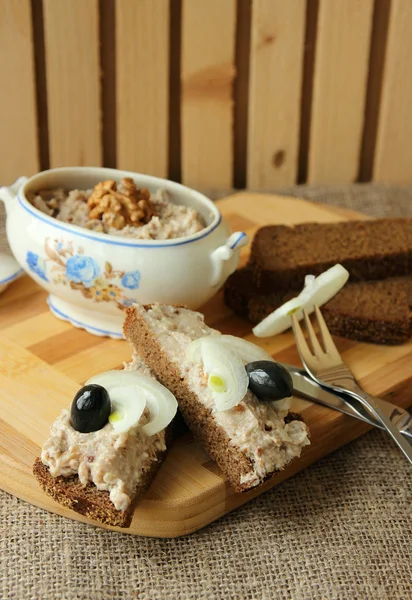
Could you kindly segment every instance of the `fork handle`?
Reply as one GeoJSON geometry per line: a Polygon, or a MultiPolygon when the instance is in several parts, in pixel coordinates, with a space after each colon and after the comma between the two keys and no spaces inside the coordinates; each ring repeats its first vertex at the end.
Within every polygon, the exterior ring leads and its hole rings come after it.
{"type": "Polygon", "coordinates": [[[368,394],[356,386],[356,389],[344,389],[345,393],[349,394],[360,402],[378,419],[412,465],[412,446],[402,435],[399,430],[390,419],[382,410],[379,405],[381,401],[380,399],[368,394]]]}

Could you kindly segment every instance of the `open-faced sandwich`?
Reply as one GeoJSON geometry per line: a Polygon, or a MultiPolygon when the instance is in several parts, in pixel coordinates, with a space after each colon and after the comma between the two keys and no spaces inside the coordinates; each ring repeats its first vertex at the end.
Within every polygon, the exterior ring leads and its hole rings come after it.
{"type": "Polygon", "coordinates": [[[134,360],[121,371],[109,371],[91,378],[75,397],[70,409],[64,410],[51,427],[50,436],[34,466],[34,473],[44,490],[60,503],[90,518],[112,526],[127,527],[130,523],[134,505],[150,484],[166,452],[167,435],[178,405],[188,426],[222,470],[236,491],[243,492],[259,485],[300,455],[303,447],[309,444],[307,427],[299,415],[289,412],[292,383],[289,373],[261,348],[240,338],[221,334],[205,325],[203,315],[182,307],[157,304],[147,305],[133,305],[128,311],[124,327],[125,336],[134,346],[134,360]]]}
{"type": "Polygon", "coordinates": [[[34,465],[34,473],[43,489],[59,503],[89,518],[112,526],[127,527],[130,523],[135,503],[147,489],[156,473],[166,453],[168,431],[177,409],[177,402],[172,393],[152,377],[149,370],[141,363],[134,365],[134,370],[129,369],[109,371],[91,378],[75,397],[70,408],[63,411],[51,427],[50,435],[34,465]]]}
{"type": "Polygon", "coordinates": [[[128,310],[124,330],[126,338],[134,345],[138,362],[142,359],[159,381],[175,395],[186,423],[196,437],[200,439],[209,455],[216,461],[236,491],[242,492],[259,485],[300,455],[303,447],[309,444],[307,427],[298,415],[289,412],[292,383],[289,373],[274,361],[270,355],[256,345],[236,337],[223,335],[207,326],[202,314],[177,306],[152,304],[131,306],[128,310]]]}

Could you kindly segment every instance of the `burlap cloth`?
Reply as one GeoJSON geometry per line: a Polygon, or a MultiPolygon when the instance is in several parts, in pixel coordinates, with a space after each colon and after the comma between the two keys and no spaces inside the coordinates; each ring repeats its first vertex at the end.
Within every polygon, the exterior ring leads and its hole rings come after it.
{"type": "MultiPolygon", "coordinates": [[[[200,531],[185,538],[167,540],[143,538],[109,532],[52,515],[0,492],[0,595],[1,599],[68,600],[145,599],[238,600],[352,600],[356,599],[379,600],[412,599],[411,551],[412,547],[411,467],[384,434],[375,430],[319,462],[268,493],[200,531]]],[[[412,215],[412,190],[364,186],[355,186],[349,189],[322,189],[296,188],[288,193],[363,211],[373,215],[412,215]]]]}

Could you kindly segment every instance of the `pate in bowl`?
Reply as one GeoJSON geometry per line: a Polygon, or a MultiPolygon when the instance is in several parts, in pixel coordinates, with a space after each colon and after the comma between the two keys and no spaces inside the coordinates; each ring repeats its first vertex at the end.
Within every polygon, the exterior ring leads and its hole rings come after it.
{"type": "Polygon", "coordinates": [[[201,193],[169,180],[118,170],[95,167],[64,167],[42,172],[30,178],[20,178],[12,186],[0,188],[0,199],[5,203],[7,215],[7,235],[10,247],[19,265],[49,293],[48,304],[55,315],[94,334],[121,338],[125,309],[133,303],[150,303],[183,304],[195,310],[212,297],[238,265],[240,248],[248,243],[245,232],[232,233],[214,203],[201,193]]]}

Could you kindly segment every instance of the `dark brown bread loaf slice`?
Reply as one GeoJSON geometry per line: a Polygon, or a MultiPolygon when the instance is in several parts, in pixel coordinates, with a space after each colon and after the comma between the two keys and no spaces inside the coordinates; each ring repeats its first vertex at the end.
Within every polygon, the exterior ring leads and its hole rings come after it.
{"type": "Polygon", "coordinates": [[[322,309],[322,313],[331,332],[342,337],[368,342],[393,345],[405,343],[412,336],[412,311],[411,278],[396,278],[379,281],[369,281],[350,284],[346,286],[328,303],[322,309]]]}
{"type": "Polygon", "coordinates": [[[149,467],[145,469],[133,501],[126,511],[117,511],[110,499],[109,492],[98,490],[94,484],[90,483],[85,486],[81,484],[77,475],[69,477],[53,477],[50,473],[48,467],[42,463],[39,458],[34,462],[33,472],[43,490],[60,504],[86,517],[107,525],[123,528],[130,527],[135,505],[149,487],[157,472],[166,452],[158,452],[157,457],[157,462],[152,462],[149,467]]]}
{"type": "Polygon", "coordinates": [[[306,274],[318,275],[337,263],[342,264],[350,273],[351,281],[376,280],[412,274],[412,219],[376,219],[363,221],[348,221],[336,223],[305,223],[290,227],[280,225],[266,226],[258,230],[253,240],[250,261],[254,268],[253,272],[256,285],[263,292],[301,289],[306,274]]]}
{"type": "MultiPolygon", "coordinates": [[[[124,335],[134,346],[137,352],[162,384],[166,386],[177,398],[180,410],[189,428],[196,438],[200,439],[206,451],[215,460],[227,477],[233,488],[238,492],[243,492],[252,488],[251,483],[240,483],[240,477],[249,475],[253,467],[252,462],[237,446],[233,445],[225,431],[217,425],[210,410],[201,403],[182,375],[177,365],[170,360],[162,345],[161,340],[153,332],[143,316],[142,312],[150,310],[153,305],[145,305],[128,309],[124,327],[124,335]]],[[[299,414],[289,413],[285,419],[285,424],[294,421],[303,421],[299,414]]],[[[271,477],[272,471],[265,479],[271,477]]],[[[183,307],[174,307],[178,309],[183,307]]]]}
{"type": "MultiPolygon", "coordinates": [[[[405,277],[376,281],[349,283],[328,303],[322,307],[322,313],[332,334],[360,341],[384,344],[400,344],[405,342],[412,336],[412,277],[405,277]]],[[[253,271],[249,266],[235,272],[226,283],[224,293],[226,304],[239,315],[257,323],[300,291],[263,294],[254,287],[253,271]]]]}
{"type": "Polygon", "coordinates": [[[254,323],[258,323],[265,317],[292,297],[296,296],[300,292],[286,291],[282,290],[264,294],[257,289],[255,284],[253,268],[247,266],[234,272],[227,280],[224,287],[224,299],[226,304],[238,315],[248,319],[254,323]]]}

